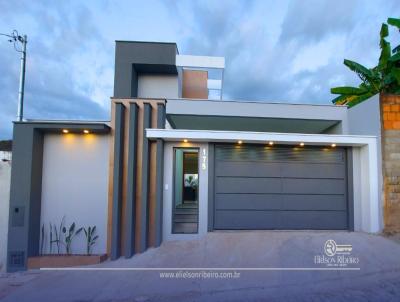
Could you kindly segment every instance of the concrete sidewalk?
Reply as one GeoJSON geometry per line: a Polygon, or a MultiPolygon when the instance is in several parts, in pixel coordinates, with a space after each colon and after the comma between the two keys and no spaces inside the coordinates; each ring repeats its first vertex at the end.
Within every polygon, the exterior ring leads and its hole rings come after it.
{"type": "Polygon", "coordinates": [[[400,244],[379,236],[360,233],[299,231],[300,232],[266,231],[254,231],[252,232],[214,232],[197,241],[166,242],[159,248],[149,250],[145,253],[129,259],[122,258],[117,261],[108,261],[100,265],[90,267],[90,271],[33,271],[2,276],[0,282],[0,301],[187,301],[350,301],[400,301],[400,244]],[[315,256],[324,256],[324,243],[331,238],[338,244],[351,244],[353,249],[350,256],[357,258],[359,262],[343,267],[357,270],[309,270],[327,268],[326,264],[315,264],[315,256]],[[236,268],[236,270],[222,270],[217,273],[236,273],[236,277],[230,278],[188,275],[184,279],[185,268],[236,268]],[[129,268],[151,268],[156,270],[121,270],[129,268]],[[253,271],[254,268],[276,268],[276,270],[267,270],[253,271]],[[174,275],[161,276],[160,273],[178,273],[178,277],[174,275]],[[177,272],[161,268],[180,268],[177,272]],[[279,268],[292,269],[299,268],[299,270],[279,270],[279,268]]]}

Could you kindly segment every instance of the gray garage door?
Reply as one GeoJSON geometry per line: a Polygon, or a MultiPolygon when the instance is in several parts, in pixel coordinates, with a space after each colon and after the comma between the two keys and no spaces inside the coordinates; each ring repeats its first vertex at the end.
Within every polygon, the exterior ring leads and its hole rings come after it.
{"type": "Polygon", "coordinates": [[[339,148],[313,147],[268,147],[261,145],[217,145],[215,149],[214,216],[214,229],[348,229],[347,181],[346,168],[346,154],[345,149],[339,148]]]}

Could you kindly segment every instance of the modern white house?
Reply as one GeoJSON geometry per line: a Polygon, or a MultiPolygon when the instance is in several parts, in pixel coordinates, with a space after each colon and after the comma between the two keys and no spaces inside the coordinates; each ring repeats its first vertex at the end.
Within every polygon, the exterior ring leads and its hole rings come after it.
{"type": "MultiPolygon", "coordinates": [[[[223,97],[225,58],[181,55],[174,43],[116,41],[114,94],[111,100],[111,121],[60,121],[30,120],[14,123],[8,250],[8,271],[27,269],[27,258],[50,252],[49,224],[59,224],[64,216],[66,225],[95,226],[99,237],[93,248],[94,253],[106,253],[112,260],[144,252],[150,247],[158,247],[163,241],[195,239],[209,232],[228,230],[342,230],[379,233],[383,227],[381,134],[379,108],[379,97],[374,97],[351,109],[345,106],[226,100],[223,97]]],[[[85,253],[85,241],[76,237],[72,247],[74,253],[85,253]]]]}

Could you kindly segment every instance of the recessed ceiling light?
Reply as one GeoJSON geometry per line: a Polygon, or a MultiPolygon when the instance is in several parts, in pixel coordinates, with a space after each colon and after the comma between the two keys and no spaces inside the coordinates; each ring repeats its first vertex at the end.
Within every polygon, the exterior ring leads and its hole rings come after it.
{"type": "Polygon", "coordinates": [[[333,142],[331,145],[332,148],[335,148],[336,146],[335,142],[334,144],[333,142]]]}
{"type": "Polygon", "coordinates": [[[301,148],[302,147],[305,145],[302,141],[300,144],[301,148]]]}
{"type": "Polygon", "coordinates": [[[271,146],[275,144],[274,143],[273,141],[269,141],[269,143],[267,143],[271,146]]]}
{"type": "Polygon", "coordinates": [[[64,133],[68,133],[70,132],[66,129],[63,129],[62,132],[64,133]]]}
{"type": "Polygon", "coordinates": [[[186,143],[189,141],[186,139],[184,139],[183,142],[186,143]]]}
{"type": "Polygon", "coordinates": [[[89,130],[83,130],[83,131],[85,134],[89,134],[89,130]]]}
{"type": "Polygon", "coordinates": [[[240,140],[239,139],[238,144],[242,144],[242,140],[240,140]]]}

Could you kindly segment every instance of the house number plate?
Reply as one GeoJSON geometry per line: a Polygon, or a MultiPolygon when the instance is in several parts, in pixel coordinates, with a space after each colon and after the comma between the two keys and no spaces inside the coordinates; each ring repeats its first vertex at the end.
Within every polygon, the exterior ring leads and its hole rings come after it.
{"type": "Polygon", "coordinates": [[[202,157],[201,164],[202,170],[206,170],[207,167],[206,162],[207,164],[207,152],[205,148],[202,149],[202,154],[201,159],[202,157]]]}

